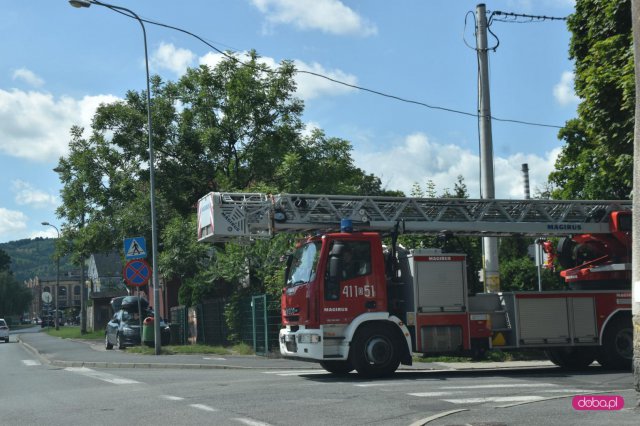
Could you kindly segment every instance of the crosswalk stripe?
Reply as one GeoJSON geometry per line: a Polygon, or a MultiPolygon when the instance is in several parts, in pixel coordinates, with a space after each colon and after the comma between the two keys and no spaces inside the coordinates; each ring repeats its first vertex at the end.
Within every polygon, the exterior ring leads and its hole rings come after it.
{"type": "Polygon", "coordinates": [[[451,392],[420,392],[418,393],[409,393],[408,395],[412,396],[421,397],[431,397],[446,396],[454,394],[451,392]]]}
{"type": "Polygon", "coordinates": [[[515,388],[524,387],[528,388],[535,387],[553,387],[558,385],[547,383],[520,383],[516,384],[489,384],[481,385],[459,386],[449,386],[439,387],[439,389],[481,389],[504,388],[515,388]]]}
{"type": "Polygon", "coordinates": [[[233,420],[237,421],[244,424],[248,426],[272,426],[268,423],[262,422],[251,419],[245,418],[234,418],[233,420]]]}
{"type": "Polygon", "coordinates": [[[64,370],[83,375],[100,380],[114,384],[137,384],[141,382],[130,379],[123,378],[113,375],[106,373],[96,371],[89,368],[83,367],[68,367],[64,370]]]}
{"type": "Polygon", "coordinates": [[[315,369],[317,370],[304,370],[282,371],[266,371],[262,372],[265,374],[269,374],[281,376],[285,377],[286,376],[313,375],[311,374],[327,374],[327,372],[323,370],[319,370],[315,369]]]}
{"type": "Polygon", "coordinates": [[[40,366],[41,364],[41,362],[36,360],[22,360],[23,363],[27,366],[40,366]]]}

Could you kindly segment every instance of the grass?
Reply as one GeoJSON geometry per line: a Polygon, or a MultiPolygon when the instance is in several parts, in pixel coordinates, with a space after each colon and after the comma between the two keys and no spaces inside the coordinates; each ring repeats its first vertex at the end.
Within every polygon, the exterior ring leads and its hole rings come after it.
{"type": "Polygon", "coordinates": [[[104,331],[99,331],[87,332],[86,334],[82,334],[79,326],[61,326],[58,331],[53,327],[45,328],[47,334],[57,337],[68,339],[104,340],[104,331]]]}
{"type": "MultiPolygon", "coordinates": [[[[200,344],[196,344],[194,345],[171,345],[161,347],[161,354],[165,355],[182,354],[196,354],[233,355],[254,355],[253,349],[249,345],[243,344],[239,344],[229,347],[204,345],[200,344]]],[[[151,355],[155,354],[155,347],[148,347],[143,345],[127,348],[127,352],[139,354],[146,354],[151,355]]]]}
{"type": "MultiPolygon", "coordinates": [[[[252,347],[244,343],[240,343],[229,347],[204,345],[203,344],[187,345],[170,345],[161,347],[161,354],[167,355],[178,354],[194,354],[235,355],[255,355],[252,347]]],[[[104,331],[102,330],[81,334],[79,326],[61,326],[58,331],[53,327],[46,328],[45,331],[49,335],[66,339],[76,339],[104,341],[104,331]]],[[[127,352],[141,354],[155,355],[155,348],[142,345],[127,348],[127,352]]]]}

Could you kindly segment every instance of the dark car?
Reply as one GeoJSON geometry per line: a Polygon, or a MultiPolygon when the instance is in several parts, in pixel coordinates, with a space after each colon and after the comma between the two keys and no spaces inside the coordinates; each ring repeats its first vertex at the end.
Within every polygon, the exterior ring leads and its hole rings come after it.
{"type": "MultiPolygon", "coordinates": [[[[130,309],[121,309],[115,313],[113,317],[106,326],[105,337],[105,345],[106,349],[113,349],[114,346],[120,349],[130,346],[140,345],[141,341],[140,320],[150,316],[153,317],[153,312],[145,309],[141,317],[137,309],[130,309]]],[[[160,323],[161,333],[161,345],[167,345],[170,340],[170,328],[162,319],[160,323]]]]}

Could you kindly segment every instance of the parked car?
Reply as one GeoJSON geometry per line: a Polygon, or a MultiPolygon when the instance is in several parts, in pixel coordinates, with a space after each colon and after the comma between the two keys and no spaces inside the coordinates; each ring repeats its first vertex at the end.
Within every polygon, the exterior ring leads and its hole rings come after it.
{"type": "MultiPolygon", "coordinates": [[[[114,348],[122,349],[128,346],[140,345],[141,339],[140,321],[149,316],[153,316],[153,312],[146,309],[142,311],[142,318],[139,314],[138,310],[132,307],[127,309],[121,309],[117,311],[107,325],[105,332],[105,348],[109,350],[114,348]]],[[[167,345],[170,341],[170,328],[162,319],[160,323],[161,333],[161,345],[167,345]]]]}
{"type": "Polygon", "coordinates": [[[9,342],[9,334],[10,330],[5,320],[1,318],[0,319],[0,339],[7,343],[9,342]]]}

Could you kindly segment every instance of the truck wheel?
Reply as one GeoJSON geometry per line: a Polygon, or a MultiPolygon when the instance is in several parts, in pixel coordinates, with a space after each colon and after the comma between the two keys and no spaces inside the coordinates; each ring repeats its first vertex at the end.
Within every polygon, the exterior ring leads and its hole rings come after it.
{"type": "Polygon", "coordinates": [[[597,360],[605,369],[614,370],[630,370],[633,356],[633,332],[630,317],[620,317],[607,326],[603,339],[603,344],[598,353],[597,360]]]}
{"type": "Polygon", "coordinates": [[[365,325],[362,329],[357,332],[352,344],[350,356],[351,363],[360,374],[365,377],[372,378],[387,376],[393,373],[398,367],[400,362],[399,358],[400,344],[393,330],[388,326],[377,324],[376,326],[370,325],[365,325]]]}
{"type": "Polygon", "coordinates": [[[340,375],[345,375],[351,372],[354,368],[350,361],[346,360],[347,361],[338,361],[323,361],[319,363],[324,369],[333,374],[340,375]]]}
{"type": "Polygon", "coordinates": [[[581,370],[587,368],[595,360],[597,353],[594,347],[562,347],[560,348],[553,348],[545,350],[545,353],[548,359],[555,364],[565,369],[572,370],[581,370]]]}

